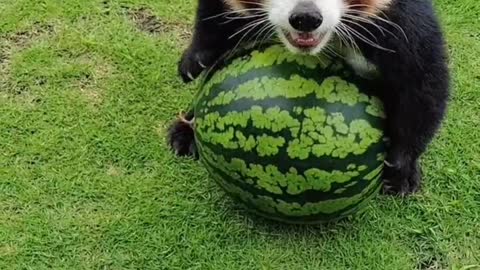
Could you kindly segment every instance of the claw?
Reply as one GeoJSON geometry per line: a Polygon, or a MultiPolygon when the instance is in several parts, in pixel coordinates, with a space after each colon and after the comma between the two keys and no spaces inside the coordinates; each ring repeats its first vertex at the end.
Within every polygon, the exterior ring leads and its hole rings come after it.
{"type": "Polygon", "coordinates": [[[194,123],[195,117],[194,117],[191,119],[190,120],[185,117],[186,115],[186,113],[184,112],[180,112],[178,116],[178,119],[182,122],[186,124],[187,124],[193,128],[194,127],[194,123]]]}
{"type": "Polygon", "coordinates": [[[194,76],[189,72],[187,72],[187,77],[193,81],[194,80],[195,80],[194,76]]]}
{"type": "Polygon", "coordinates": [[[395,167],[395,165],[391,163],[386,160],[384,160],[384,164],[388,167],[393,168],[395,167]]]}
{"type": "Polygon", "coordinates": [[[382,190],[383,188],[383,193],[387,195],[394,195],[399,197],[402,198],[406,197],[409,193],[405,190],[404,189],[397,191],[396,190],[394,185],[390,185],[388,179],[384,179],[383,181],[383,185],[382,190]]]}
{"type": "Polygon", "coordinates": [[[392,189],[393,186],[388,185],[384,185],[383,187],[384,191],[388,191],[392,189]]]}
{"type": "Polygon", "coordinates": [[[382,180],[383,184],[382,189],[384,194],[389,194],[393,187],[393,185],[390,185],[390,184],[388,179],[384,179],[382,180]]]}
{"type": "Polygon", "coordinates": [[[205,65],[200,61],[198,61],[198,63],[201,67],[205,69],[207,66],[205,65]]]}

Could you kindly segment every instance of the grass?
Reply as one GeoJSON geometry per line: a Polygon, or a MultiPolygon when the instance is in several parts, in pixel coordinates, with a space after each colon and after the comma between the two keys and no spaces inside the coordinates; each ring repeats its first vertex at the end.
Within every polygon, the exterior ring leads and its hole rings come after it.
{"type": "Polygon", "coordinates": [[[331,226],[303,227],[279,225],[249,215],[230,201],[209,178],[198,162],[175,159],[165,146],[165,126],[177,112],[189,104],[194,88],[181,83],[176,74],[176,63],[189,38],[194,7],[192,0],[40,0],[0,0],[0,269],[339,269],[480,269],[480,100],[480,7],[475,0],[437,0],[436,5],[446,31],[450,50],[454,90],[447,121],[424,159],[425,185],[421,193],[406,199],[381,197],[372,202],[366,214],[351,221],[331,226]]]}

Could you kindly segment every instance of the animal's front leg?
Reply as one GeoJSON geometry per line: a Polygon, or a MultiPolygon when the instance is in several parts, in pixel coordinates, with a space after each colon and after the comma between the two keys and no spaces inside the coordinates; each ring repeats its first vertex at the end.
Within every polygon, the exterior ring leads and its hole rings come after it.
{"type": "Polygon", "coordinates": [[[202,71],[214,64],[220,56],[221,56],[233,46],[230,37],[235,32],[236,24],[225,20],[225,14],[229,12],[227,7],[223,0],[199,0],[194,32],[191,44],[183,54],[178,67],[179,73],[182,78],[185,82],[191,81],[198,77],[202,71]]]}
{"type": "MultiPolygon", "coordinates": [[[[199,0],[193,37],[190,45],[185,51],[182,56],[178,66],[178,70],[180,75],[185,82],[191,81],[198,77],[203,70],[212,66],[216,62],[219,57],[232,47],[232,42],[229,38],[235,30],[235,25],[226,23],[224,15],[229,11],[223,0],[199,0]]],[[[175,154],[181,156],[198,156],[196,147],[193,127],[194,115],[193,111],[180,114],[171,124],[168,131],[168,144],[175,154]]]]}
{"type": "Polygon", "coordinates": [[[385,163],[384,176],[384,186],[383,191],[387,194],[404,196],[414,192],[419,189],[421,182],[421,169],[419,165],[419,158],[425,151],[435,134],[442,120],[445,111],[447,98],[445,85],[441,83],[430,84],[427,82],[412,82],[404,81],[396,86],[386,87],[386,91],[391,90],[386,94],[385,103],[385,107],[387,114],[387,135],[390,139],[390,144],[385,163]],[[440,88],[430,88],[435,86],[440,88]],[[401,89],[397,86],[402,85],[401,89]]]}

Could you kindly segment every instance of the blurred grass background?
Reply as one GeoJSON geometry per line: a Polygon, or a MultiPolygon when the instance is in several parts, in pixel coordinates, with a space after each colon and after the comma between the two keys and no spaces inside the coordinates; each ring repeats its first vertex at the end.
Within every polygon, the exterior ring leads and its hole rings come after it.
{"type": "Polygon", "coordinates": [[[193,0],[0,0],[0,269],[316,269],[480,269],[480,5],[474,0],[437,0],[436,5],[448,37],[454,91],[447,121],[424,159],[425,186],[421,193],[406,199],[381,197],[374,201],[365,215],[333,226],[303,227],[278,225],[249,215],[230,201],[208,177],[204,169],[196,162],[174,158],[165,146],[165,127],[177,112],[189,104],[195,88],[181,83],[176,73],[176,64],[190,37],[195,5],[193,0]]]}

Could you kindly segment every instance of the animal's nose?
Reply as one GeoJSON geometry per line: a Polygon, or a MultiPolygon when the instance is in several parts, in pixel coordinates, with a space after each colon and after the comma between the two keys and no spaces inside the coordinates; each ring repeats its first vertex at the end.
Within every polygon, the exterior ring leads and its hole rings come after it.
{"type": "Polygon", "coordinates": [[[309,1],[310,2],[302,2],[296,6],[290,15],[289,22],[294,29],[299,31],[306,32],[310,32],[316,30],[322,24],[323,20],[320,10],[316,7],[314,3],[309,1]]]}

